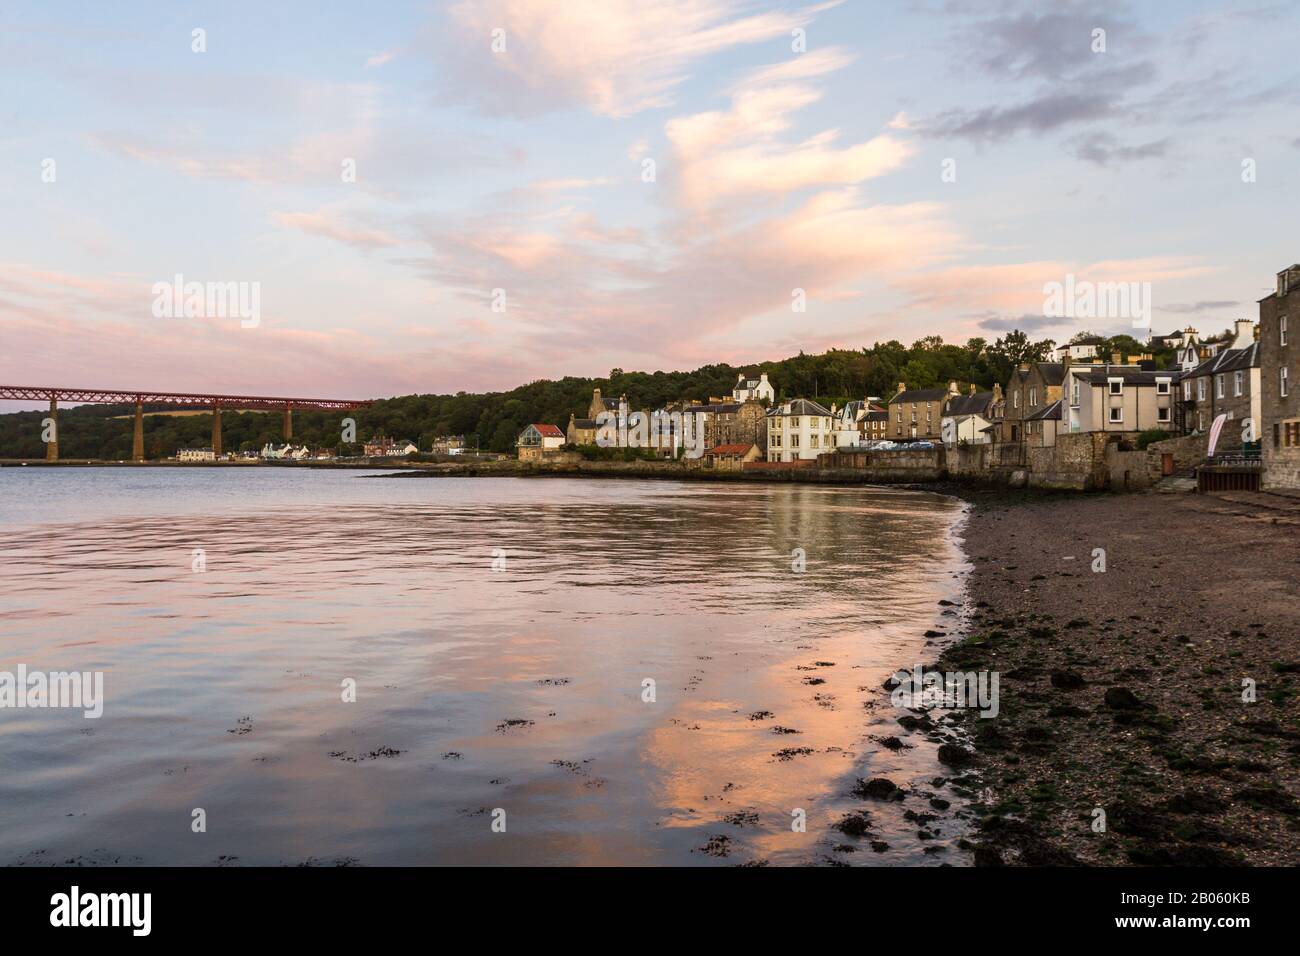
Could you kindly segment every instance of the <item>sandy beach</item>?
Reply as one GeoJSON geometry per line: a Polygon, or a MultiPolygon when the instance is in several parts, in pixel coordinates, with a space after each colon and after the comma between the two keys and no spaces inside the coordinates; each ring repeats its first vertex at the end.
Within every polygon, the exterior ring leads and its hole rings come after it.
{"type": "Polygon", "coordinates": [[[976,865],[1294,865],[1300,858],[1300,710],[1295,697],[1300,666],[1300,611],[1295,600],[1300,573],[1300,502],[1272,495],[1025,496],[962,490],[972,509],[964,536],[973,568],[969,584],[967,637],[940,657],[941,670],[993,669],[1000,673],[1001,705],[997,719],[982,719],[967,710],[954,722],[974,753],[962,782],[979,796],[976,865]]]}

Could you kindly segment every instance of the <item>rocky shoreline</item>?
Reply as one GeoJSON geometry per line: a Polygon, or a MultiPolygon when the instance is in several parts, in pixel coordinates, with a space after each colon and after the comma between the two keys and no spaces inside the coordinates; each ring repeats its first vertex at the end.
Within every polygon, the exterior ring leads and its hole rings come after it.
{"type": "Polygon", "coordinates": [[[1069,495],[962,489],[949,489],[971,505],[963,536],[970,564],[965,635],[937,658],[938,671],[998,671],[1000,682],[998,715],[985,719],[972,710],[912,711],[899,720],[904,729],[944,741],[940,756],[958,775],[951,781],[971,798],[974,834],[969,844],[976,865],[1294,865],[1300,861],[1300,608],[1300,503],[1265,495],[1069,495]]]}

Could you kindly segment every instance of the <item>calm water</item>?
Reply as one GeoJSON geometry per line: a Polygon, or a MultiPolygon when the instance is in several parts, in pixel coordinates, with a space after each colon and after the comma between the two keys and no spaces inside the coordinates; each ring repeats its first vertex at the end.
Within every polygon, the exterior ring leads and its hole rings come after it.
{"type": "Polygon", "coordinates": [[[949,622],[936,603],[959,592],[958,504],[926,493],[852,488],[544,479],[381,479],[339,470],[0,468],[0,669],[104,671],[106,705],[98,721],[71,710],[0,710],[0,864],[65,862],[170,864],[435,863],[729,864],[846,862],[857,865],[964,863],[952,816],[933,825],[946,852],[928,855],[898,804],[866,803],[847,794],[855,777],[881,775],[956,799],[929,781],[942,772],[927,742],[894,754],[871,738],[900,732],[880,683],[895,669],[928,660],[922,631],[949,622]],[[888,852],[880,853],[829,828],[844,812],[866,807],[888,852]],[[807,833],[791,833],[791,809],[807,811],[807,833]],[[190,832],[193,809],[206,810],[207,833],[190,832]],[[806,572],[791,571],[793,549],[806,551],[806,572]],[[356,680],[356,702],[342,701],[344,679],[356,680]],[[506,833],[491,831],[496,808],[505,810],[506,833]],[[654,680],[655,702],[643,701],[644,680],[654,680]],[[193,571],[195,549],[202,549],[207,570],[193,571]]]}

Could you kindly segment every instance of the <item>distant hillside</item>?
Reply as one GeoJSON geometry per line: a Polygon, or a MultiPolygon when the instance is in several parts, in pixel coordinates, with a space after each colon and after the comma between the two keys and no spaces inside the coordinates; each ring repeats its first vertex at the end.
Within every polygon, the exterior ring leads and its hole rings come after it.
{"type": "MultiPolygon", "coordinates": [[[[989,389],[995,381],[1005,383],[1017,363],[1045,356],[1052,342],[1031,343],[1023,333],[1013,332],[991,343],[976,338],[959,347],[930,336],[907,347],[895,340],[859,350],[837,350],[745,366],[710,365],[688,372],[628,372],[615,368],[605,377],[538,380],[506,392],[411,395],[379,401],[372,407],[351,412],[294,412],[294,442],[360,453],[360,446],[340,444],[340,422],[346,415],[356,419],[358,443],[378,433],[415,441],[426,451],[435,435],[459,434],[488,451],[510,452],[519,432],[530,422],[545,422],[565,427],[571,413],[585,417],[594,387],[607,396],[627,395],[632,408],[654,408],[678,399],[729,395],[739,372],[756,375],[766,371],[780,397],[811,397],[826,403],[893,394],[899,381],[915,388],[935,387],[953,380],[989,389]]],[[[60,410],[60,456],[66,458],[129,459],[132,441],[129,406],[88,405],[60,410]]],[[[149,458],[172,456],[179,447],[210,444],[210,414],[145,417],[145,449],[149,458]]],[[[260,449],[264,443],[281,441],[281,415],[277,412],[232,413],[223,411],[223,444],[227,450],[260,449]]],[[[44,457],[40,422],[46,411],[0,414],[0,458],[44,457]]],[[[1131,339],[1113,343],[1127,353],[1142,347],[1131,339]]]]}

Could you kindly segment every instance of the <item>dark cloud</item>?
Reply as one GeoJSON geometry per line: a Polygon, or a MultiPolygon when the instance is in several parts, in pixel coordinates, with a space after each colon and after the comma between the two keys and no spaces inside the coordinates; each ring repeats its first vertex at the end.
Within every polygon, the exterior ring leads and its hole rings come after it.
{"type": "Polygon", "coordinates": [[[1165,156],[1169,142],[1168,138],[1158,140],[1135,146],[1123,146],[1112,134],[1100,132],[1076,137],[1066,143],[1077,158],[1103,166],[1118,163],[1165,156]]]}
{"type": "Polygon", "coordinates": [[[1044,132],[1074,123],[1104,118],[1116,110],[1116,103],[1112,96],[1064,93],[1048,95],[1010,108],[990,107],[976,111],[950,111],[940,115],[933,122],[922,127],[923,131],[931,135],[990,141],[1004,138],[1023,131],[1044,132]]]}
{"type": "Polygon", "coordinates": [[[1158,307],[1159,311],[1177,314],[1192,314],[1231,308],[1241,305],[1239,301],[1217,300],[1204,300],[1193,303],[1177,303],[1158,307]]]}
{"type": "Polygon", "coordinates": [[[983,317],[978,323],[980,328],[988,331],[1003,332],[1018,330],[1027,333],[1060,326],[1064,320],[1060,318],[1044,316],[1040,314],[1024,314],[1020,316],[1005,316],[987,313],[982,313],[983,317]]]}

